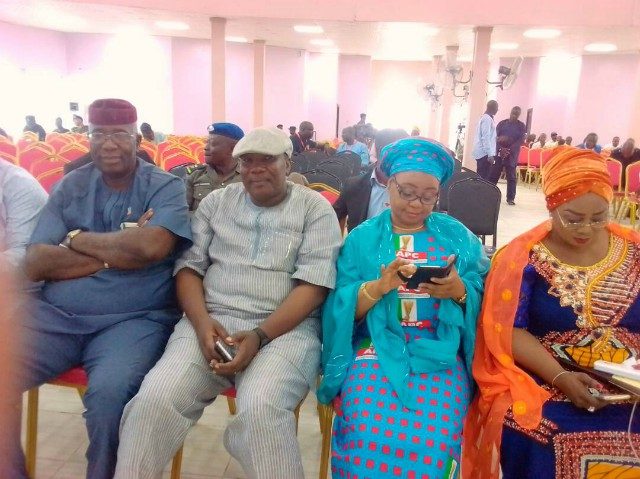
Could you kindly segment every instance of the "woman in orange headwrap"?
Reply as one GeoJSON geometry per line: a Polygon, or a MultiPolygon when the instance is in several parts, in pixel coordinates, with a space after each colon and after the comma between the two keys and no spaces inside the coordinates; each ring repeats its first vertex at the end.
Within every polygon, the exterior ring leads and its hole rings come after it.
{"type": "Polygon", "coordinates": [[[590,151],[561,146],[543,169],[543,187],[551,219],[514,240],[496,255],[486,283],[473,368],[479,391],[467,417],[464,434],[462,475],[466,479],[498,479],[501,470],[503,479],[569,479],[640,478],[640,463],[635,452],[640,450],[640,421],[633,421],[631,435],[626,434],[632,410],[630,403],[609,403],[596,395],[610,391],[589,376],[566,367],[567,361],[590,368],[597,359],[620,362],[640,351],[640,234],[609,222],[609,204],[612,198],[612,189],[604,158],[590,151]]]}

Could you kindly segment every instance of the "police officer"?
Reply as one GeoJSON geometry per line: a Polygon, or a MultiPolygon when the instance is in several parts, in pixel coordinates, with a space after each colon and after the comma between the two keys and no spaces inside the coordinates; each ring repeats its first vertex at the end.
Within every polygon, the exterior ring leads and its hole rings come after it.
{"type": "Polygon", "coordinates": [[[237,161],[233,158],[232,153],[236,144],[244,135],[243,130],[235,124],[229,123],[214,123],[208,127],[209,137],[205,149],[205,164],[196,166],[186,179],[187,201],[190,211],[195,211],[203,198],[216,189],[223,188],[228,184],[241,181],[237,161]]]}

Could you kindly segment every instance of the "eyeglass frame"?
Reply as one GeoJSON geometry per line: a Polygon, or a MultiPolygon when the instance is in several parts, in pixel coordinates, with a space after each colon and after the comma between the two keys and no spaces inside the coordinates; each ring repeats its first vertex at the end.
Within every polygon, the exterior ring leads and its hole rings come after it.
{"type": "Polygon", "coordinates": [[[564,228],[572,230],[576,230],[588,227],[594,229],[601,229],[605,228],[609,223],[611,219],[608,214],[605,220],[593,222],[586,223],[582,222],[575,223],[571,222],[565,222],[561,214],[556,209],[557,216],[561,224],[564,228]]]}
{"type": "Polygon", "coordinates": [[[433,202],[426,203],[422,200],[426,197],[414,194],[410,194],[411,198],[404,198],[403,195],[407,195],[406,191],[401,190],[401,186],[393,176],[389,181],[393,180],[396,186],[400,199],[409,203],[413,201],[418,200],[424,206],[435,206],[439,199],[439,190],[435,195],[433,202]]]}
{"type": "Polygon", "coordinates": [[[99,131],[93,131],[88,134],[89,139],[96,144],[103,144],[109,139],[114,143],[119,145],[125,143],[124,135],[127,135],[131,139],[136,140],[138,135],[129,133],[125,131],[119,131],[111,133],[106,133],[99,131]],[[114,135],[122,135],[122,141],[118,141],[114,135]],[[102,140],[96,139],[95,136],[97,134],[103,136],[102,140]]]}

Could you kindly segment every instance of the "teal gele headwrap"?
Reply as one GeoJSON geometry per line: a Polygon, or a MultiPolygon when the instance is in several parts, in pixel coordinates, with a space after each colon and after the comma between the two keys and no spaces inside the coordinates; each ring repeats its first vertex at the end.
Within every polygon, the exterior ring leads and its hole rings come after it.
{"type": "Polygon", "coordinates": [[[424,138],[412,137],[401,139],[386,146],[381,150],[382,171],[389,177],[401,172],[422,172],[434,176],[442,184],[447,182],[454,172],[454,158],[438,142],[424,138]]]}

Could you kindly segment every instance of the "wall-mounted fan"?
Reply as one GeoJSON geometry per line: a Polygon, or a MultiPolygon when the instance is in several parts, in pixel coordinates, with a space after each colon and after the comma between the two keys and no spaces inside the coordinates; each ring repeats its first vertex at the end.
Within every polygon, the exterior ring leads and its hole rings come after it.
{"type": "Polygon", "coordinates": [[[498,72],[500,78],[499,81],[487,81],[487,83],[493,85],[497,85],[500,89],[505,90],[510,88],[515,82],[519,74],[523,59],[523,57],[516,57],[510,67],[500,66],[498,72]]]}

